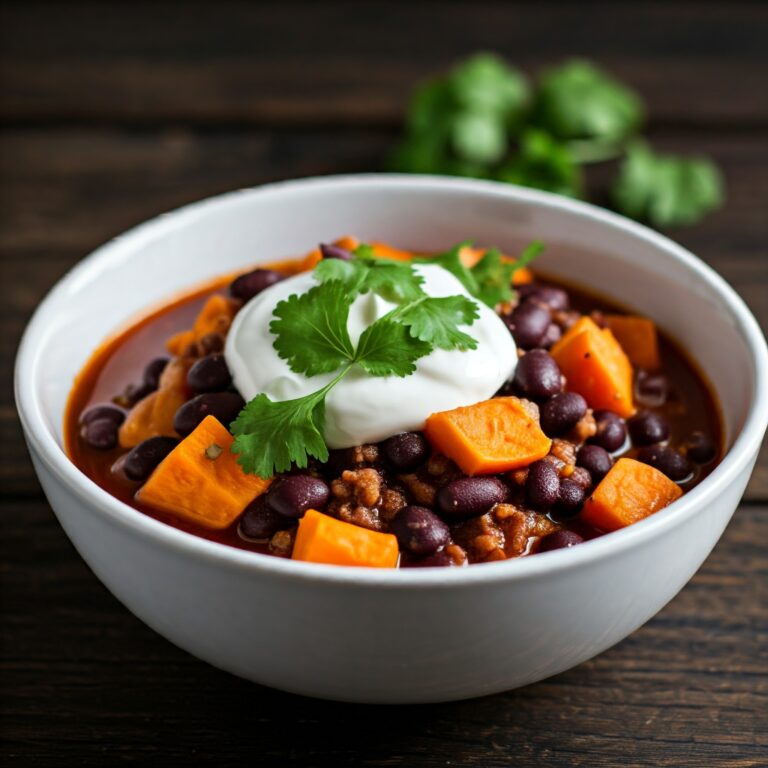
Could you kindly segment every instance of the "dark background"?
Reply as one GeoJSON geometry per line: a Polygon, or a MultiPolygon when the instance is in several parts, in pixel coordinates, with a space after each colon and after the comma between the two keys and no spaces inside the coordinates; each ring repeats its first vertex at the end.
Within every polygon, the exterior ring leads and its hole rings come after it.
{"type": "Polygon", "coordinates": [[[591,57],[637,88],[649,101],[651,139],[660,149],[711,154],[725,171],[729,194],[727,206],[696,227],[670,233],[726,276],[768,328],[768,7],[759,3],[329,3],[134,3],[4,3],[0,8],[0,247],[2,295],[0,425],[2,624],[2,755],[9,765],[64,766],[235,764],[362,766],[609,766],[755,766],[768,764],[768,556],[768,458],[764,452],[743,502],[723,539],[690,585],[648,625],[599,658],[543,683],[485,699],[438,706],[387,708],[322,703],[274,692],[225,675],[172,647],[127,612],[90,573],[60,530],[33,475],[14,410],[11,390],[12,360],[24,324],[40,298],[69,267],[103,241],[155,214],[217,192],[288,177],[377,169],[396,138],[408,92],[415,81],[478,49],[496,50],[529,72],[573,54],[591,57]]]}

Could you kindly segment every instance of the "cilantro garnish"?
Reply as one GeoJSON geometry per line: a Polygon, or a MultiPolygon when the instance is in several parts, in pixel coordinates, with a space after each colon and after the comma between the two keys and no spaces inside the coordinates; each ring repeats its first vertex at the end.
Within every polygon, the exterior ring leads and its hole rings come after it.
{"type": "Polygon", "coordinates": [[[621,168],[613,193],[615,205],[622,212],[634,218],[647,221],[657,227],[668,227],[695,222],[707,212],[718,207],[722,202],[724,194],[720,173],[711,161],[704,158],[682,158],[654,153],[646,144],[638,142],[630,147],[621,168]]]}
{"type": "Polygon", "coordinates": [[[645,106],[635,91],[592,63],[574,59],[544,71],[533,83],[499,57],[483,53],[467,58],[446,73],[416,87],[407,114],[403,138],[390,160],[394,170],[493,179],[579,198],[589,189],[602,186],[584,183],[590,164],[625,158],[614,191],[614,206],[624,213],[660,227],[693,223],[723,202],[722,182],[712,162],[665,156],[657,162],[637,150],[634,143],[645,120],[645,106]]]}
{"type": "MultiPolygon", "coordinates": [[[[374,377],[390,376],[407,377],[416,371],[416,361],[437,349],[464,351],[477,348],[477,340],[460,328],[472,325],[480,315],[476,301],[464,295],[431,298],[422,288],[423,280],[412,264],[375,257],[370,246],[359,246],[353,260],[323,259],[313,273],[319,284],[302,295],[292,295],[277,304],[269,330],[276,336],[272,346],[293,371],[308,377],[337,372],[334,378],[316,391],[302,397],[284,401],[271,401],[263,392],[249,402],[230,426],[235,438],[232,448],[245,472],[267,477],[294,467],[305,468],[311,456],[325,462],[329,453],[323,437],[326,395],[356,366],[374,377]],[[347,326],[350,307],[357,296],[372,291],[397,306],[363,331],[356,346],[351,342],[347,326]]],[[[532,242],[517,261],[508,263],[496,249],[490,249],[471,270],[461,263],[460,250],[470,243],[461,243],[440,256],[416,260],[441,266],[455,274],[472,296],[492,306],[512,297],[511,282],[513,271],[530,262],[544,246],[532,242]]]]}

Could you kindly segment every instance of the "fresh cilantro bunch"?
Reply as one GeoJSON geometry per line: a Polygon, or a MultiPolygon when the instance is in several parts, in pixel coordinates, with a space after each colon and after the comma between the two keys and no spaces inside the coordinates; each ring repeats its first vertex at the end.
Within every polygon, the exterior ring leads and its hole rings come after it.
{"type": "Polygon", "coordinates": [[[408,111],[404,138],[392,156],[392,168],[399,171],[489,178],[575,197],[584,197],[585,168],[591,163],[623,158],[619,181],[614,185],[613,203],[620,212],[660,227],[693,223],[721,203],[724,196],[722,179],[710,161],[666,156],[660,158],[647,149],[638,149],[637,136],[645,120],[645,108],[637,93],[588,61],[572,60],[543,72],[532,85],[523,74],[492,54],[480,53],[460,63],[444,76],[435,78],[416,89],[408,111]]]}
{"type": "MultiPolygon", "coordinates": [[[[422,290],[423,280],[412,264],[373,257],[371,247],[363,245],[356,250],[354,260],[325,259],[316,266],[313,274],[319,283],[304,294],[291,296],[276,305],[270,325],[275,350],[294,372],[309,377],[336,372],[334,377],[324,386],[306,396],[286,401],[271,401],[263,392],[248,403],[231,426],[235,439],[232,449],[244,471],[265,477],[296,467],[306,467],[311,456],[326,462],[329,453],[323,437],[326,395],[356,366],[369,375],[406,377],[416,371],[416,361],[437,349],[466,351],[477,348],[477,341],[459,327],[472,325],[480,315],[476,301],[466,296],[431,297],[422,290]],[[359,295],[372,292],[397,306],[364,330],[355,346],[347,329],[350,307],[359,295]]],[[[457,276],[472,296],[492,307],[512,297],[511,280],[514,270],[531,262],[544,246],[537,242],[528,247],[517,261],[508,264],[496,249],[490,249],[472,269],[465,267],[459,257],[463,242],[440,256],[418,260],[443,267],[457,276]]]]}

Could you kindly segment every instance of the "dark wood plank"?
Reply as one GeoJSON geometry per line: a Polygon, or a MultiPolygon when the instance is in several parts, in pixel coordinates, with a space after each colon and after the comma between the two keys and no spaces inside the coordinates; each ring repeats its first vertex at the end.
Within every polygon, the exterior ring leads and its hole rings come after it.
{"type": "Polygon", "coordinates": [[[272,691],[235,679],[189,657],[146,628],[109,595],[79,559],[43,501],[31,500],[0,503],[0,544],[3,567],[1,732],[10,764],[102,766],[122,762],[187,766],[192,760],[224,766],[238,763],[243,754],[255,755],[257,764],[360,767],[473,765],[482,766],[616,766],[762,766],[768,745],[766,661],[768,559],[762,543],[768,536],[768,506],[743,506],[700,573],[668,607],[636,634],[598,658],[557,677],[523,689],[479,700],[428,707],[363,707],[318,702],[272,691]]]}
{"type": "MultiPolygon", "coordinates": [[[[6,310],[0,319],[0,378],[7,385],[0,390],[0,479],[14,494],[38,493],[25,452],[18,450],[20,435],[10,397],[11,361],[25,322],[46,290],[83,255],[119,232],[149,217],[207,195],[275,179],[343,171],[359,171],[379,168],[395,136],[388,130],[243,131],[129,131],[94,129],[5,130],[0,136],[0,250],[4,279],[0,285],[6,310]]],[[[761,135],[750,138],[730,135],[703,137],[687,132],[664,132],[655,143],[668,150],[710,152],[723,167],[729,184],[728,205],[696,227],[671,233],[723,274],[745,298],[764,328],[768,328],[768,274],[765,247],[768,224],[764,213],[768,204],[768,144],[761,135]]],[[[764,450],[746,498],[768,500],[768,453],[764,450]]]]}
{"type": "Polygon", "coordinates": [[[443,69],[460,57],[482,49],[498,51],[529,72],[570,56],[593,56],[647,96],[654,122],[693,125],[767,125],[768,93],[765,84],[768,8],[758,3],[703,3],[694,10],[686,3],[463,3],[323,2],[220,3],[124,2],[15,3],[4,6],[0,20],[0,116],[13,121],[121,121],[145,124],[158,121],[239,122],[258,124],[397,124],[413,82],[443,69]]]}

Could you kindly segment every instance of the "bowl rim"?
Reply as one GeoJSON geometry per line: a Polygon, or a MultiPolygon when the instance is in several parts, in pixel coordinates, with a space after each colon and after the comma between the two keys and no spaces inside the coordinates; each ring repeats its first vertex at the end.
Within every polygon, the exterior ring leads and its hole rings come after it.
{"type": "Polygon", "coordinates": [[[683,524],[696,513],[697,508],[718,496],[746,467],[758,450],[768,422],[768,348],[758,323],[739,295],[719,274],[686,249],[649,228],[594,205],[537,190],[490,181],[421,175],[375,173],[325,176],[276,182],[205,198],[157,216],[122,233],[84,257],[54,285],[35,310],[26,327],[17,352],[14,377],[15,400],[26,438],[39,460],[71,493],[126,530],[177,551],[224,567],[293,580],[343,584],[350,587],[419,588],[450,588],[524,579],[574,569],[594,561],[611,558],[683,524]],[[683,265],[714,290],[730,315],[749,352],[753,365],[753,394],[745,424],[720,463],[704,481],[667,508],[631,526],[571,548],[542,553],[536,557],[513,559],[461,568],[423,568],[393,569],[355,568],[295,561],[243,550],[197,536],[151,518],[108,494],[74,465],[45,424],[34,375],[37,369],[36,338],[45,331],[46,316],[66,292],[98,265],[178,227],[204,210],[227,206],[234,198],[247,195],[255,198],[311,191],[319,195],[333,188],[414,188],[426,194],[448,190],[469,194],[478,194],[567,212],[641,240],[683,265]]]}

